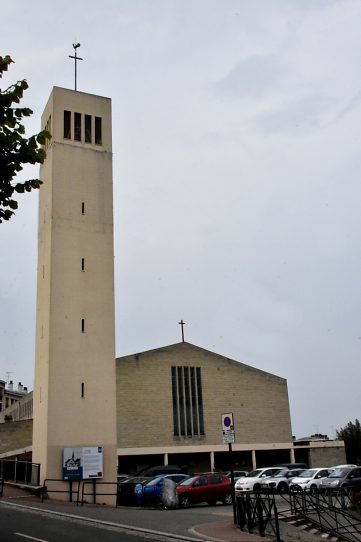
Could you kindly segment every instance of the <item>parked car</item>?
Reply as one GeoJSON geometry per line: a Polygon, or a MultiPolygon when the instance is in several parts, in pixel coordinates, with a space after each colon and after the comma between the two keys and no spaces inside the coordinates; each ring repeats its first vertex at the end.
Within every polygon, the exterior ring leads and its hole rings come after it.
{"type": "Polygon", "coordinates": [[[310,468],[312,469],[307,469],[301,472],[299,476],[295,478],[291,481],[289,486],[291,491],[313,491],[317,489],[321,479],[325,478],[332,472],[332,468],[310,468]]]}
{"type": "MultiPolygon", "coordinates": [[[[233,473],[234,477],[234,481],[241,477],[247,476],[248,472],[249,471],[241,470],[234,470],[233,473]]],[[[228,478],[231,479],[231,471],[228,471],[225,473],[228,478]]]]}
{"type": "Polygon", "coordinates": [[[236,495],[241,493],[245,491],[259,491],[261,488],[261,484],[264,480],[263,479],[270,476],[273,476],[277,473],[283,470],[285,470],[280,467],[270,467],[266,468],[259,468],[252,471],[248,473],[246,477],[239,478],[235,484],[235,489],[236,495]]]}
{"type": "Polygon", "coordinates": [[[152,480],[152,477],[137,476],[135,477],[131,477],[117,484],[117,501],[118,505],[135,506],[140,506],[142,503],[142,498],[143,488],[148,482],[152,480]]]}
{"type": "Polygon", "coordinates": [[[118,484],[124,481],[129,478],[129,475],[125,474],[118,474],[117,477],[117,482],[118,484]]]}
{"type": "Polygon", "coordinates": [[[213,505],[220,501],[224,504],[232,504],[231,481],[224,473],[206,473],[193,476],[184,480],[177,486],[176,491],[179,501],[179,505],[184,508],[188,507],[192,504],[206,502],[210,505],[213,505]]]}
{"type": "Polygon", "coordinates": [[[293,478],[299,476],[301,472],[306,469],[297,468],[299,469],[284,469],[280,471],[273,476],[267,477],[263,480],[261,484],[261,488],[267,490],[271,489],[279,493],[287,493],[289,490],[289,485],[293,478]]]}
{"type": "Polygon", "coordinates": [[[167,474],[165,475],[160,475],[156,477],[152,480],[147,483],[143,487],[142,504],[146,506],[157,505],[161,504],[161,500],[164,486],[165,479],[169,479],[178,484],[190,476],[186,474],[167,474]]]}
{"type": "Polygon", "coordinates": [[[328,477],[321,480],[319,486],[320,490],[336,489],[342,487],[354,487],[361,486],[361,467],[351,468],[353,467],[334,467],[328,477]]]}
{"type": "Polygon", "coordinates": [[[274,465],[276,467],[281,467],[286,469],[286,468],[291,470],[296,469],[302,469],[304,470],[308,468],[306,464],[304,463],[283,463],[274,465]]]}
{"type": "Polygon", "coordinates": [[[186,473],[186,467],[181,467],[177,465],[157,465],[159,466],[154,466],[143,469],[139,472],[138,472],[137,476],[153,477],[164,474],[171,474],[182,473],[182,474],[186,473]]]}

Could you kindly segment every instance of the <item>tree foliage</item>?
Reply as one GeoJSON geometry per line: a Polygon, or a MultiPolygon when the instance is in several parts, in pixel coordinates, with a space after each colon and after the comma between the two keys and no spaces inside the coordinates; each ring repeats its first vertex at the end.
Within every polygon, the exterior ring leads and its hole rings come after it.
{"type": "Polygon", "coordinates": [[[345,449],[347,461],[349,463],[358,465],[361,464],[361,426],[359,420],[356,418],[354,423],[350,421],[341,429],[336,431],[337,438],[345,442],[345,449]]]}
{"type": "MultiPolygon", "coordinates": [[[[41,147],[52,136],[45,130],[28,138],[24,137],[25,128],[22,123],[24,117],[28,117],[33,113],[31,109],[17,106],[23,97],[23,93],[28,87],[26,80],[21,80],[4,90],[0,90],[0,223],[11,218],[18,207],[18,202],[13,198],[18,193],[29,192],[40,187],[41,181],[37,179],[32,179],[21,182],[15,182],[14,178],[23,168],[23,164],[32,164],[43,163],[46,155],[45,150],[41,147]]],[[[10,56],[0,57],[0,79],[13,61],[10,56]]]]}

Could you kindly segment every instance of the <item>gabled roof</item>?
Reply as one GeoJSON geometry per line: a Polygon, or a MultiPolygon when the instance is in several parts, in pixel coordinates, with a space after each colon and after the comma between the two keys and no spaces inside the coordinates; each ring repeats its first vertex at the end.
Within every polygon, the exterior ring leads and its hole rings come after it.
{"type": "Polygon", "coordinates": [[[189,354],[193,351],[200,352],[207,356],[216,358],[221,361],[233,364],[238,367],[242,366],[246,370],[253,371],[268,377],[286,382],[286,379],[265,371],[261,370],[239,361],[235,360],[187,342],[185,341],[166,346],[161,347],[116,358],[116,362],[125,362],[134,359],[138,360],[142,358],[153,356],[157,354],[161,355],[166,354],[170,354],[179,350],[186,350],[189,354]]]}

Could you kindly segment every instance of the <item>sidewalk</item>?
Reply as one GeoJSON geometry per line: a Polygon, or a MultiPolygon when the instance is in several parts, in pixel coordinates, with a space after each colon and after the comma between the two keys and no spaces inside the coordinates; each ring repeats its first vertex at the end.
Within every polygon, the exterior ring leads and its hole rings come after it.
{"type": "MultiPolygon", "coordinates": [[[[52,512],[59,512],[83,517],[92,518],[103,523],[117,523],[124,527],[124,523],[119,521],[119,517],[122,507],[116,508],[105,507],[101,505],[88,505],[82,508],[78,507],[74,503],[70,503],[53,499],[48,499],[42,503],[40,497],[31,494],[27,491],[18,487],[5,485],[4,488],[4,494],[1,500],[34,507],[47,509],[51,508],[52,512]]],[[[240,531],[233,523],[233,517],[230,518],[199,524],[189,527],[185,527],[183,537],[194,540],[200,537],[208,541],[231,542],[265,542],[266,539],[259,536],[240,531]]],[[[129,529],[144,528],[136,523],[136,508],[134,508],[135,515],[131,519],[129,514],[127,514],[128,518],[127,524],[129,529]]],[[[149,523],[149,531],[159,530],[159,516],[155,510],[154,519],[154,530],[149,523]]],[[[175,536],[182,536],[179,532],[169,533],[175,536]]],[[[169,510],[163,513],[167,514],[164,518],[169,517],[169,510]]],[[[195,516],[199,522],[199,516],[195,516]]]]}
{"type": "Polygon", "coordinates": [[[208,540],[218,540],[224,542],[265,542],[266,539],[256,535],[240,531],[240,529],[231,521],[227,520],[227,521],[218,522],[199,525],[192,529],[194,533],[204,537],[208,540]]]}

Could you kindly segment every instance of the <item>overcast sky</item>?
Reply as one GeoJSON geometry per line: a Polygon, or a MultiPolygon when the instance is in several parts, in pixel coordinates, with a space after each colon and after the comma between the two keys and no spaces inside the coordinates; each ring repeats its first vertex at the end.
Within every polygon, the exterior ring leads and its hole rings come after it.
{"type": "MultiPolygon", "coordinates": [[[[30,85],[22,103],[35,111],[27,124],[29,136],[40,129],[40,116],[53,86],[74,88],[74,66],[68,55],[73,54],[72,43],[79,40],[78,90],[112,98],[113,114],[116,329],[116,352],[119,357],[181,341],[180,319],[185,320],[186,341],[287,379],[293,431],[297,437],[319,432],[334,436],[335,430],[360,416],[361,296],[360,148],[361,122],[361,1],[355,0],[89,0],[22,0],[1,5],[0,55],[10,54],[16,62],[0,83],[2,89],[25,77],[30,85]]],[[[20,196],[18,213],[11,222],[0,225],[0,379],[11,379],[33,388],[37,249],[37,218],[38,192],[20,196]]],[[[24,172],[32,178],[38,175],[37,168],[24,172]]],[[[237,431],[242,431],[242,420],[235,420],[237,431]]]]}

